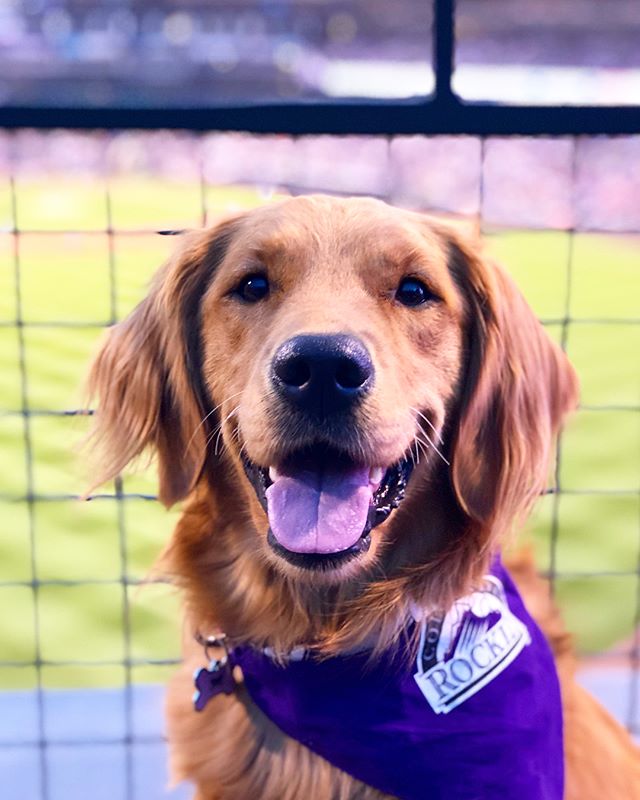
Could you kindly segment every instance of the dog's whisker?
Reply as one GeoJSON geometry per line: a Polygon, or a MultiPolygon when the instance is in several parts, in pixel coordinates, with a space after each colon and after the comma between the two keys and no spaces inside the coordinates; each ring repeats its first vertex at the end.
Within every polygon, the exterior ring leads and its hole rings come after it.
{"type": "Polygon", "coordinates": [[[413,455],[413,450],[410,450],[413,462],[414,462],[414,466],[418,466],[420,462],[420,453],[418,441],[414,440],[415,454],[415,458],[413,455]]]}
{"type": "MultiPolygon", "coordinates": [[[[214,449],[214,456],[218,456],[218,449],[223,431],[223,427],[226,422],[230,419],[232,415],[236,413],[239,407],[240,406],[236,406],[224,419],[218,427],[219,429],[216,438],[214,449]]],[[[223,439],[223,448],[220,454],[222,454],[226,446],[223,439]]]]}
{"type": "Polygon", "coordinates": [[[239,426],[236,426],[233,431],[231,436],[232,440],[238,442],[240,446],[238,453],[240,459],[246,451],[246,443],[242,442],[241,444],[240,435],[240,430],[239,426]]]}
{"type": "Polygon", "coordinates": [[[239,409],[239,404],[232,409],[232,410],[221,422],[216,425],[209,435],[208,443],[210,443],[217,432],[221,429],[223,425],[229,418],[229,417],[239,409]]]}
{"type": "Polygon", "coordinates": [[[410,407],[410,410],[423,420],[429,426],[436,436],[440,444],[444,444],[444,441],[439,431],[433,424],[425,414],[418,409],[414,407],[410,407]]]}
{"type": "Polygon", "coordinates": [[[430,450],[434,452],[442,458],[444,458],[435,447],[431,441],[425,441],[416,437],[420,444],[423,454],[427,457],[430,450]]]}
{"type": "MultiPolygon", "coordinates": [[[[418,426],[420,431],[425,437],[430,445],[447,466],[450,466],[450,462],[445,457],[427,432],[418,422],[418,426]]],[[[441,445],[443,442],[442,437],[430,420],[418,409],[414,407],[410,407],[410,410],[416,414],[430,426],[438,438],[441,445]]]]}
{"type": "Polygon", "coordinates": [[[444,444],[444,440],[437,428],[433,424],[423,413],[419,412],[421,417],[429,426],[432,430],[436,436],[440,444],[444,444]]]}
{"type": "MultiPolygon", "coordinates": [[[[422,442],[422,444],[434,450],[434,451],[448,467],[450,463],[435,444],[424,430],[421,430],[421,433],[427,438],[427,442],[422,442]]],[[[421,441],[417,436],[416,438],[420,441],[421,441]]]]}
{"type": "Polygon", "coordinates": [[[428,458],[429,456],[429,446],[424,442],[422,440],[418,439],[419,447],[421,454],[424,458],[428,458]]]}
{"type": "Polygon", "coordinates": [[[188,441],[185,449],[188,449],[194,438],[199,430],[214,413],[225,404],[236,397],[242,394],[244,390],[240,390],[240,391],[233,394],[226,398],[207,413],[196,427],[188,441]]]}
{"type": "Polygon", "coordinates": [[[207,438],[205,442],[205,448],[206,448],[210,445],[213,440],[214,437],[221,428],[221,424],[219,424],[211,431],[207,438]]]}
{"type": "Polygon", "coordinates": [[[428,448],[425,443],[420,440],[416,436],[416,452],[419,454],[423,454],[428,459],[428,448]]]}
{"type": "MultiPolygon", "coordinates": [[[[207,441],[207,448],[211,443],[215,435],[216,439],[214,447],[214,456],[219,455],[218,450],[223,430],[224,425],[239,409],[239,405],[236,405],[214,430],[211,434],[207,441]]],[[[219,454],[221,455],[226,447],[223,439],[223,447],[219,454]]]]}

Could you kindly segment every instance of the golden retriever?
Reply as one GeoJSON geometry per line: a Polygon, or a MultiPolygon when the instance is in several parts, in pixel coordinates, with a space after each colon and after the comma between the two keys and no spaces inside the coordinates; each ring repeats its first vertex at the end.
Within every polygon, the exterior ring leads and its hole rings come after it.
{"type": "MultiPolygon", "coordinates": [[[[511,528],[521,523],[546,484],[555,435],[577,401],[577,380],[562,351],[550,340],[507,274],[483,255],[479,245],[447,224],[373,200],[312,196],[286,200],[229,218],[212,229],[185,234],[177,253],[158,274],[150,292],[129,317],[112,329],[93,365],[88,385],[100,401],[93,434],[102,456],[99,482],[114,476],[149,447],[157,454],[160,498],[166,505],[187,501],[162,563],[183,591],[185,607],[184,666],[171,684],[167,704],[173,777],[194,782],[198,800],[357,800],[396,796],[362,779],[363,771],[328,761],[310,736],[288,736],[255,702],[233,660],[213,662],[227,683],[200,712],[194,711],[192,672],[207,663],[201,642],[223,632],[230,648],[248,648],[285,674],[296,651],[321,672],[337,660],[365,657],[364,676],[391,652],[413,664],[426,619],[443,619],[461,598],[475,595],[511,528]]],[[[630,737],[573,682],[573,662],[567,637],[545,589],[526,560],[514,565],[520,588],[554,650],[562,692],[566,797],[572,800],[627,800],[639,796],[640,760],[630,737]]],[[[425,784],[423,792],[397,796],[467,798],[524,797],[520,790],[455,789],[456,780],[473,780],[473,750],[462,757],[448,793],[425,784]]],[[[528,761],[520,739],[506,731],[508,757],[515,765],[528,761]]],[[[449,746],[441,736],[422,755],[426,776],[436,757],[449,746]]],[[[501,735],[498,711],[482,721],[488,737],[501,735]]],[[[535,704],[537,697],[514,694],[504,701],[535,704]]],[[[334,740],[354,720],[335,719],[334,740]]],[[[371,751],[369,767],[388,756],[371,751]]],[[[366,711],[375,717],[378,700],[374,695],[366,711]]]]}

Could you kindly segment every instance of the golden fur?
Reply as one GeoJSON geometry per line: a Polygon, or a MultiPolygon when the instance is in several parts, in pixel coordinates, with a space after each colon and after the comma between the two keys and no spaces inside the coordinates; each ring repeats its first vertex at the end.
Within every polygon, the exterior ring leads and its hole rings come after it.
{"type": "MultiPolygon", "coordinates": [[[[111,331],[91,370],[90,391],[100,399],[94,434],[103,457],[99,481],[112,477],[149,447],[157,453],[161,500],[169,505],[186,498],[183,514],[162,563],[183,590],[185,603],[184,667],[172,682],[167,699],[173,776],[194,781],[199,800],[369,799],[382,797],[280,733],[252,704],[240,684],[235,695],[216,697],[200,715],[190,707],[192,671],[204,660],[193,634],[223,630],[231,640],[271,647],[279,655],[302,643],[324,656],[366,646],[374,655],[397,639],[411,608],[447,608],[480,578],[511,528],[523,519],[546,484],[553,442],[565,416],[577,403],[577,381],[563,353],[551,342],[506,273],[483,256],[479,247],[446,224],[372,200],[317,197],[291,199],[228,219],[211,230],[189,233],[135,311],[111,331]],[[365,464],[389,466],[414,447],[423,449],[403,504],[373,532],[370,552],[331,573],[313,574],[283,561],[267,546],[267,519],[242,468],[241,453],[263,468],[275,464],[292,437],[302,447],[310,436],[302,427],[278,425],[287,413],[268,386],[267,367],[277,347],[289,337],[305,332],[348,333],[358,336],[370,350],[376,371],[376,385],[354,418],[354,435],[345,446],[365,464]],[[394,289],[405,275],[420,278],[439,299],[423,309],[407,308],[394,301],[394,289]],[[272,288],[266,301],[249,305],[239,302],[233,291],[244,275],[266,271],[272,288]]],[[[565,631],[531,569],[519,567],[536,615],[557,653],[566,719],[567,799],[631,798],[639,759],[627,735],[575,685],[565,631]]]]}

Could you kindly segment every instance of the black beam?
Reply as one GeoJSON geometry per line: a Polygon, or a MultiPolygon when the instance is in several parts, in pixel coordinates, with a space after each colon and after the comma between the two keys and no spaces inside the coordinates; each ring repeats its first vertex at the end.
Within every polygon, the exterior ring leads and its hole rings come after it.
{"type": "Polygon", "coordinates": [[[112,108],[84,108],[0,107],[0,126],[7,128],[144,129],[179,129],[197,131],[244,131],[252,133],[313,134],[432,134],[511,135],[599,135],[640,134],[640,106],[584,107],[508,106],[476,103],[466,104],[452,96],[447,98],[370,102],[261,103],[211,108],[148,108],[144,109],[112,108]]]}
{"type": "Polygon", "coordinates": [[[433,42],[435,81],[435,95],[441,99],[451,99],[452,95],[451,83],[454,67],[455,35],[455,15],[454,0],[435,0],[434,7],[433,36],[433,42]]]}

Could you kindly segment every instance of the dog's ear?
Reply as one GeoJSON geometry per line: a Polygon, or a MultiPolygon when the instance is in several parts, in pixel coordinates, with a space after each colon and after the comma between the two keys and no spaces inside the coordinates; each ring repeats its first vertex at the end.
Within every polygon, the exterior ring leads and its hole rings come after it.
{"type": "Polygon", "coordinates": [[[200,299],[225,253],[233,231],[233,219],[213,230],[185,234],[177,252],[156,276],[150,292],[128,317],[110,330],[90,369],[87,385],[89,400],[99,400],[88,442],[98,454],[99,471],[94,486],[120,474],[126,465],[147,450],[157,453],[159,476],[159,497],[167,507],[185,497],[200,477],[205,462],[208,426],[202,422],[212,409],[201,374],[200,331],[200,299]]]}
{"type": "Polygon", "coordinates": [[[466,368],[461,389],[457,428],[454,433],[451,463],[453,486],[458,503],[467,516],[488,535],[499,535],[523,518],[545,487],[555,438],[566,414],[577,405],[578,385],[575,372],[561,349],[550,339],[510,277],[497,265],[481,255],[480,245],[450,231],[447,235],[451,270],[466,299],[467,320],[466,368]]]}

